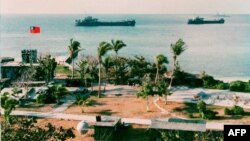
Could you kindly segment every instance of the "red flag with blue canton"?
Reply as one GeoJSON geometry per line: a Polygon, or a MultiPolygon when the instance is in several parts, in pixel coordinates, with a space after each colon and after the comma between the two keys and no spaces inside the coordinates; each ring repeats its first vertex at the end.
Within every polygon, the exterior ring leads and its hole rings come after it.
{"type": "Polygon", "coordinates": [[[40,27],[38,26],[30,26],[30,33],[34,34],[39,33],[40,33],[40,27]]]}

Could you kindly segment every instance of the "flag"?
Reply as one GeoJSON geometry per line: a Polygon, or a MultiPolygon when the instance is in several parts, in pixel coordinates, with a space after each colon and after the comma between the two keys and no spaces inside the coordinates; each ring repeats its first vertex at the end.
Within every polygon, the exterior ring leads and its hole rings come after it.
{"type": "Polygon", "coordinates": [[[30,33],[34,34],[39,33],[40,33],[40,27],[38,26],[30,26],[30,33]]]}

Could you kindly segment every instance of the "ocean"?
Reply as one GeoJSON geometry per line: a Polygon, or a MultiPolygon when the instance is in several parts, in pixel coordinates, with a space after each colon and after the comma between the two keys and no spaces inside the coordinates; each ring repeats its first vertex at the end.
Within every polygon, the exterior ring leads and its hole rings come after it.
{"type": "MultiPolygon", "coordinates": [[[[163,54],[167,56],[170,62],[172,62],[172,56],[170,48],[170,44],[175,42],[181,37],[186,43],[186,50],[182,55],[178,57],[181,68],[186,71],[194,73],[200,73],[204,71],[218,78],[225,78],[250,79],[250,15],[230,15],[230,17],[225,17],[225,24],[203,25],[188,25],[187,20],[198,15],[93,15],[91,16],[107,21],[112,21],[128,19],[136,19],[136,27],[78,27],[74,26],[75,20],[84,18],[87,15],[1,15],[1,34],[0,53],[2,57],[10,57],[21,58],[21,49],[37,49],[40,54],[51,54],[54,56],[68,56],[67,46],[68,47],[70,38],[80,41],[81,45],[84,49],[83,53],[86,55],[96,55],[99,42],[104,41],[111,41],[111,39],[121,39],[128,45],[119,52],[120,55],[132,57],[135,55],[142,55],[153,62],[155,56],[159,54],[163,54]],[[29,34],[29,26],[40,25],[42,34],[34,35],[29,34]]],[[[216,19],[215,15],[199,15],[207,19],[216,19]]],[[[172,67],[170,63],[169,68],[172,67]]]]}

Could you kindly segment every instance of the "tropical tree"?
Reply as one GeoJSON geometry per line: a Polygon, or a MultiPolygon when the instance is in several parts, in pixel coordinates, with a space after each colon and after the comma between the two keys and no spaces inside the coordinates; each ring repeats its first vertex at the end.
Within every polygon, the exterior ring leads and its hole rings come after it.
{"type": "Polygon", "coordinates": [[[124,47],[126,47],[126,44],[121,40],[113,40],[112,38],[111,42],[111,46],[114,51],[115,51],[116,55],[118,55],[118,51],[124,47]]]}
{"type": "Polygon", "coordinates": [[[185,46],[185,42],[181,39],[179,39],[176,43],[172,44],[171,45],[171,49],[173,56],[173,69],[170,82],[169,86],[169,90],[171,88],[174,75],[174,73],[176,69],[178,64],[177,61],[177,56],[181,55],[185,50],[186,49],[185,46]]]}
{"type": "Polygon", "coordinates": [[[160,54],[156,56],[155,60],[156,68],[157,68],[155,80],[155,84],[156,84],[159,78],[159,70],[161,66],[161,65],[166,64],[168,64],[169,63],[167,57],[162,54],[160,54]]]}
{"type": "Polygon", "coordinates": [[[29,81],[33,81],[34,79],[35,69],[32,65],[28,66],[25,66],[23,63],[20,67],[19,73],[19,77],[14,84],[17,87],[24,87],[25,89],[24,88],[25,92],[25,98],[29,98],[28,97],[29,81]]]}
{"type": "Polygon", "coordinates": [[[88,64],[87,60],[82,60],[77,64],[79,69],[78,70],[80,74],[82,80],[83,78],[84,80],[86,88],[87,86],[87,79],[90,79],[91,78],[90,73],[90,68],[88,64]]]}
{"type": "Polygon", "coordinates": [[[154,85],[150,84],[150,82],[144,82],[140,90],[137,94],[137,97],[141,97],[145,99],[146,99],[146,107],[147,113],[150,109],[149,108],[149,101],[148,96],[152,95],[153,93],[153,86],[154,85]]]}
{"type": "Polygon", "coordinates": [[[14,99],[12,99],[6,96],[1,96],[1,106],[4,110],[4,116],[5,120],[9,126],[12,122],[13,120],[13,119],[10,115],[13,109],[15,109],[15,107],[18,103],[18,101],[14,99]]]}
{"type": "Polygon", "coordinates": [[[161,81],[157,81],[157,83],[155,85],[157,89],[157,92],[158,96],[164,96],[165,100],[165,104],[167,104],[167,96],[172,94],[170,92],[167,88],[167,83],[163,80],[159,80],[161,81]]]}
{"type": "Polygon", "coordinates": [[[90,69],[89,75],[90,73],[91,86],[91,90],[93,90],[92,83],[93,81],[97,81],[99,79],[98,72],[99,69],[98,68],[99,63],[98,62],[98,58],[97,58],[93,56],[87,56],[86,59],[88,63],[89,71],[90,69]]]}
{"type": "Polygon", "coordinates": [[[43,57],[40,57],[38,60],[39,66],[38,66],[35,68],[36,72],[35,71],[34,78],[37,80],[42,80],[44,81],[45,79],[46,83],[47,83],[51,81],[53,79],[55,70],[57,65],[57,61],[56,63],[55,58],[52,58],[51,55],[47,55],[43,57]]]}
{"type": "Polygon", "coordinates": [[[128,59],[124,57],[115,56],[117,57],[113,57],[112,60],[113,64],[115,64],[111,67],[110,71],[113,77],[114,83],[117,84],[124,84],[126,82],[129,70],[128,69],[129,65],[128,67],[128,59]]]}
{"type": "Polygon", "coordinates": [[[79,105],[80,107],[81,105],[81,112],[84,113],[84,108],[88,106],[91,106],[93,103],[95,101],[89,98],[91,97],[87,96],[83,96],[78,94],[77,96],[76,94],[76,100],[75,104],[79,105]]]}
{"type": "Polygon", "coordinates": [[[148,73],[149,72],[151,67],[151,63],[146,60],[145,57],[141,56],[135,56],[135,57],[128,60],[129,70],[129,77],[133,79],[136,78],[137,78],[139,82],[140,81],[143,79],[144,75],[148,73]]]}
{"type": "Polygon", "coordinates": [[[64,86],[60,85],[55,85],[51,87],[50,90],[50,91],[55,98],[56,98],[57,104],[59,104],[61,97],[67,94],[68,92],[66,88],[64,86]]]}
{"type": "Polygon", "coordinates": [[[114,62],[112,57],[111,56],[107,56],[102,63],[103,66],[105,70],[106,76],[108,79],[109,82],[110,75],[110,71],[111,67],[115,66],[114,65],[114,62]]]}
{"type": "Polygon", "coordinates": [[[66,61],[67,63],[72,64],[72,80],[74,77],[74,60],[78,57],[78,53],[82,50],[80,46],[80,42],[76,41],[75,41],[72,39],[74,38],[70,39],[70,45],[68,47],[69,53],[69,57],[66,61]]]}
{"type": "Polygon", "coordinates": [[[108,43],[103,41],[103,42],[100,43],[98,49],[98,56],[99,70],[99,74],[98,72],[99,76],[99,81],[98,85],[99,83],[98,93],[98,97],[100,97],[101,89],[101,71],[102,57],[103,56],[110,50],[112,49],[112,48],[111,44],[108,43]]]}

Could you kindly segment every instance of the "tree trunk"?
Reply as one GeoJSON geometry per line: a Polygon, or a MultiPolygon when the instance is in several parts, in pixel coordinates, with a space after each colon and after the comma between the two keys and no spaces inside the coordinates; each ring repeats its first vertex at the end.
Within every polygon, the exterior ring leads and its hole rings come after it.
{"type": "Polygon", "coordinates": [[[83,80],[85,81],[85,87],[87,87],[87,79],[83,80]]]}
{"type": "Polygon", "coordinates": [[[93,91],[93,87],[92,78],[91,81],[91,91],[93,91]]]}
{"type": "Polygon", "coordinates": [[[60,102],[60,97],[57,97],[57,104],[61,103],[60,102]]]}
{"type": "Polygon", "coordinates": [[[99,57],[99,83],[98,94],[98,98],[100,98],[101,88],[101,61],[99,57]]]}
{"type": "Polygon", "coordinates": [[[74,77],[74,59],[72,59],[72,80],[74,77]]]}
{"type": "Polygon", "coordinates": [[[165,106],[167,103],[167,95],[164,95],[165,101],[165,106]]]}
{"type": "Polygon", "coordinates": [[[106,81],[104,84],[103,93],[105,93],[106,89],[106,81]]]}
{"type": "Polygon", "coordinates": [[[157,64],[157,70],[155,80],[155,85],[157,83],[159,72],[159,68],[157,64]]]}
{"type": "Polygon", "coordinates": [[[173,57],[174,63],[173,70],[172,71],[170,83],[168,88],[169,90],[172,86],[173,79],[174,75],[174,72],[176,68],[176,57],[175,56],[173,57]]]}
{"type": "Polygon", "coordinates": [[[150,108],[149,110],[149,100],[147,95],[146,100],[146,106],[147,110],[146,108],[147,112],[149,112],[150,108]]]}

